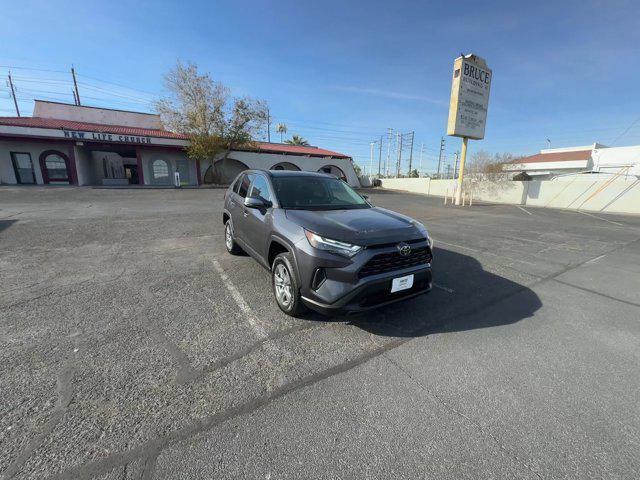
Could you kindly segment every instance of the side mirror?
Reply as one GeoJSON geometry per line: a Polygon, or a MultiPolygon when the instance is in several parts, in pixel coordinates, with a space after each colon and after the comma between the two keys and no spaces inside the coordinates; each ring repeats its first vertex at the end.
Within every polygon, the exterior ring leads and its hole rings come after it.
{"type": "Polygon", "coordinates": [[[369,196],[364,194],[361,194],[361,197],[366,200],[368,200],[369,196]]]}
{"type": "Polygon", "coordinates": [[[262,210],[266,210],[272,206],[272,202],[263,200],[263,199],[252,197],[246,197],[244,201],[245,207],[250,208],[262,210]]]}

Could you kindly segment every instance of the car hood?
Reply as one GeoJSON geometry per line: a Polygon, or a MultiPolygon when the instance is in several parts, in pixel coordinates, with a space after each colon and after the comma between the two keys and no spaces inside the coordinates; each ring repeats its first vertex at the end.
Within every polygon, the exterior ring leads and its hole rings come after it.
{"type": "Polygon", "coordinates": [[[286,210],[287,218],[302,227],[315,233],[325,237],[364,246],[417,239],[425,236],[410,217],[378,207],[363,209],[325,210],[320,211],[310,210],[298,210],[290,209],[286,210]]]}

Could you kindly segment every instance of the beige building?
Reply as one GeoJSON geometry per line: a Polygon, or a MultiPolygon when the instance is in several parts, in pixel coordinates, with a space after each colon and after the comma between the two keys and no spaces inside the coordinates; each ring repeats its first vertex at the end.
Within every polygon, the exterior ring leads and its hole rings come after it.
{"type": "Polygon", "coordinates": [[[316,147],[257,142],[249,148],[235,150],[225,157],[209,162],[200,162],[189,158],[184,151],[189,142],[185,136],[164,129],[158,115],[36,100],[33,117],[0,117],[0,184],[132,185],[169,186],[174,184],[176,171],[183,186],[196,186],[206,183],[228,184],[240,171],[249,168],[272,169],[286,169],[327,172],[343,178],[352,186],[360,186],[350,156],[316,147]]]}

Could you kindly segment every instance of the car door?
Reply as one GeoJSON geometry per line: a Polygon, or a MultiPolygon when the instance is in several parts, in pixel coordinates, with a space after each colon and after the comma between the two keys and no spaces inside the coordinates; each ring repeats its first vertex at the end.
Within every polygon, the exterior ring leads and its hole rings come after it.
{"type": "Polygon", "coordinates": [[[234,190],[230,196],[229,207],[229,212],[231,216],[233,228],[234,237],[242,242],[246,243],[244,232],[245,215],[244,214],[244,200],[248,193],[252,178],[252,174],[247,173],[243,173],[234,186],[234,190]]]}
{"type": "MultiPolygon", "coordinates": [[[[266,252],[268,235],[270,228],[272,209],[270,206],[263,209],[249,208],[243,205],[243,216],[244,237],[249,247],[259,256],[264,259],[266,258],[266,252]]],[[[265,203],[271,203],[273,198],[267,178],[261,174],[254,175],[247,197],[259,199],[265,203]]]]}

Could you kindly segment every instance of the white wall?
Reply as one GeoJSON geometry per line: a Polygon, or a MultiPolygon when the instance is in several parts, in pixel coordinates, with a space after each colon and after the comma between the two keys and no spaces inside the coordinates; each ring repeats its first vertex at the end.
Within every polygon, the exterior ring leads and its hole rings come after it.
{"type": "Polygon", "coordinates": [[[69,149],[68,145],[58,143],[19,141],[10,141],[2,140],[0,143],[0,183],[9,184],[17,184],[11,160],[10,152],[30,152],[36,180],[38,184],[43,184],[43,179],[40,167],[39,158],[42,153],[47,150],[57,150],[69,157],[69,149]]]}
{"type": "Polygon", "coordinates": [[[35,100],[35,104],[33,116],[52,119],[61,119],[82,122],[143,128],[154,129],[161,129],[162,126],[159,115],[125,111],[72,105],[68,104],[35,100]]]}
{"type": "Polygon", "coordinates": [[[76,162],[76,168],[78,176],[78,185],[93,185],[98,183],[102,175],[97,172],[94,165],[94,161],[90,153],[82,147],[74,146],[76,162]]]}
{"type": "MultiPolygon", "coordinates": [[[[565,178],[561,181],[551,180],[520,182],[497,182],[483,181],[473,186],[473,199],[481,201],[555,208],[576,209],[599,212],[640,214],[640,178],[636,176],[623,177],[612,180],[612,176],[607,174],[606,178],[597,179],[590,175],[586,178],[576,177],[565,178]]],[[[452,194],[454,186],[454,180],[431,180],[426,178],[382,179],[382,187],[384,188],[442,197],[447,190],[452,194]]]]}
{"type": "MultiPolygon", "coordinates": [[[[383,188],[407,191],[409,192],[443,197],[446,195],[452,197],[457,186],[457,181],[452,179],[440,180],[433,180],[429,178],[405,178],[403,179],[382,179],[382,184],[383,188]]],[[[485,182],[477,184],[473,190],[474,199],[481,200],[490,201],[494,203],[522,203],[524,192],[523,182],[500,181],[499,183],[485,182]]]]}
{"type": "Polygon", "coordinates": [[[151,165],[154,160],[159,159],[164,160],[168,163],[170,179],[170,184],[173,185],[173,177],[177,164],[178,160],[187,160],[189,169],[189,185],[197,185],[197,173],[195,160],[188,159],[185,153],[176,151],[159,149],[148,149],[140,148],[140,154],[142,159],[142,163],[144,176],[144,185],[154,185],[151,165]]]}
{"type": "MultiPolygon", "coordinates": [[[[360,184],[350,159],[323,158],[292,155],[288,155],[253,152],[244,152],[234,151],[228,156],[243,163],[250,169],[263,169],[268,170],[274,165],[281,162],[288,162],[298,166],[301,170],[317,172],[321,168],[328,165],[333,165],[339,167],[345,174],[348,183],[359,188],[360,184]]],[[[209,166],[209,162],[202,162],[201,166],[203,178],[206,170],[209,166]]]]}
{"type": "Polygon", "coordinates": [[[526,199],[526,205],[559,208],[564,208],[607,212],[640,214],[640,179],[634,176],[626,179],[622,178],[613,181],[605,180],[598,180],[578,179],[559,182],[558,181],[524,182],[529,184],[526,199]]]}
{"type": "Polygon", "coordinates": [[[603,169],[633,165],[637,171],[640,167],[640,146],[632,146],[630,147],[623,147],[601,148],[595,149],[592,155],[594,163],[594,170],[598,171],[603,169]]]}

